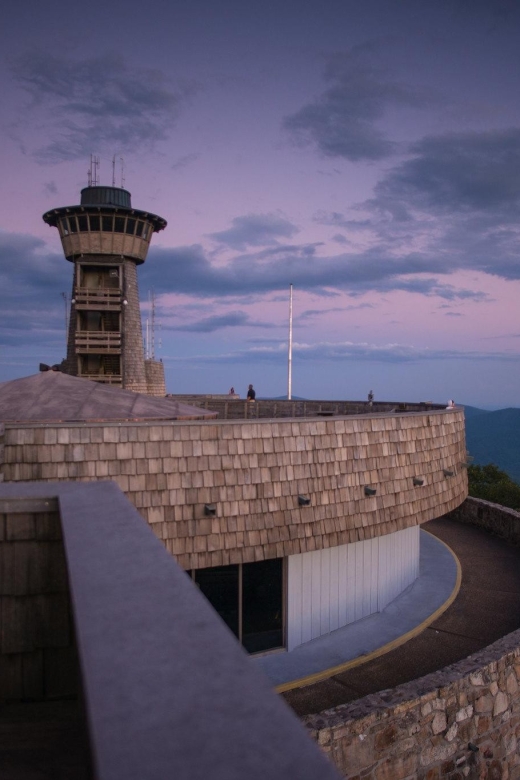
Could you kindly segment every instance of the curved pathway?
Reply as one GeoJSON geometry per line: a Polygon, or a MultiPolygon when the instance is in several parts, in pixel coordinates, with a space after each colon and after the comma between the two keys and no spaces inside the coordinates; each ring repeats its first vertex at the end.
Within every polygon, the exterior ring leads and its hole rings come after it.
{"type": "Polygon", "coordinates": [[[448,610],[419,635],[384,655],[322,681],[309,686],[288,691],[282,695],[299,716],[315,713],[418,678],[464,658],[520,627],[520,549],[475,527],[444,518],[427,522],[422,527],[442,540],[453,550],[459,559],[462,570],[462,583],[458,596],[448,610]]]}

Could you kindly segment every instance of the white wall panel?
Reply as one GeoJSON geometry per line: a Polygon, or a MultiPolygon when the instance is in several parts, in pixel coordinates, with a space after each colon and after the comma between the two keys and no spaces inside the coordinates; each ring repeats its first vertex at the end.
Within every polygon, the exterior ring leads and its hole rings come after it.
{"type": "Polygon", "coordinates": [[[405,530],[373,539],[288,557],[287,632],[288,650],[383,609],[415,580],[419,573],[419,552],[420,526],[415,526],[405,530]]]}

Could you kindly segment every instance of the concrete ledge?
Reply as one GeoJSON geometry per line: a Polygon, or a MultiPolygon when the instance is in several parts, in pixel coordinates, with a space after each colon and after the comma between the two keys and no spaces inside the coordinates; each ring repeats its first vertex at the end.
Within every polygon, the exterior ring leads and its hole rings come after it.
{"type": "Polygon", "coordinates": [[[165,780],[169,778],[212,778],[226,780],[294,778],[331,780],[338,776],[284,703],[272,692],[266,679],[258,675],[237,641],[113,482],[94,483],[0,484],[0,500],[58,498],[95,774],[97,780],[165,780]]]}

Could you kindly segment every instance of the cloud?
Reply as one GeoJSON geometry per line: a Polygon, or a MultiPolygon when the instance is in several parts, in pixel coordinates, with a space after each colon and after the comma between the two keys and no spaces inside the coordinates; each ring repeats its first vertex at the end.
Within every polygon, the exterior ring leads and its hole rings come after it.
{"type": "Polygon", "coordinates": [[[180,171],[197,161],[200,157],[200,155],[196,153],[190,153],[179,158],[171,165],[171,169],[175,171],[180,171]]]}
{"type": "Polygon", "coordinates": [[[337,243],[344,245],[349,243],[348,239],[342,234],[335,234],[331,239],[337,243]]]}
{"type": "Polygon", "coordinates": [[[201,245],[168,249],[151,247],[148,261],[141,273],[141,278],[147,287],[160,287],[163,291],[205,297],[262,294],[289,289],[291,282],[299,289],[325,296],[336,295],[341,290],[357,295],[374,290],[382,292],[397,290],[442,298],[446,300],[472,300],[478,302],[490,300],[485,292],[463,288],[442,282],[432,274],[447,274],[454,270],[450,257],[412,252],[396,257],[380,248],[370,249],[364,252],[317,257],[313,247],[308,245],[281,246],[235,257],[224,266],[212,263],[201,245]]]}
{"type": "Polygon", "coordinates": [[[65,262],[63,256],[47,252],[44,242],[31,236],[9,233],[0,231],[0,288],[2,292],[2,305],[0,309],[0,343],[4,345],[16,345],[29,342],[36,345],[42,344],[50,348],[59,343],[65,348],[65,321],[64,302],[61,296],[62,290],[69,290],[71,282],[70,266],[65,262]]]}
{"type": "MultiPolygon", "coordinates": [[[[520,353],[498,352],[463,351],[443,349],[436,350],[394,343],[380,345],[368,343],[340,342],[318,342],[313,344],[293,343],[293,360],[304,361],[335,363],[356,362],[398,364],[408,364],[422,362],[454,361],[467,360],[481,362],[509,362],[520,363],[520,353]]],[[[185,362],[199,362],[236,363],[249,363],[253,360],[257,363],[271,363],[275,364],[285,362],[287,358],[287,343],[266,344],[216,355],[183,357],[176,358],[170,357],[164,359],[185,362]]]]}
{"type": "Polygon", "coordinates": [[[421,107],[426,100],[417,90],[390,80],[387,75],[373,66],[363,63],[359,50],[330,57],[323,76],[330,86],[321,96],[284,119],[283,125],[296,145],[314,145],[326,157],[339,157],[354,161],[366,160],[374,161],[389,157],[395,152],[395,144],[384,135],[377,125],[391,107],[421,107]]]}
{"type": "Polygon", "coordinates": [[[251,246],[264,246],[277,245],[279,238],[290,238],[299,232],[297,227],[287,220],[274,214],[250,214],[232,219],[232,227],[226,230],[209,235],[212,239],[235,250],[244,250],[251,246]]]}
{"type": "Polygon", "coordinates": [[[251,327],[272,328],[277,326],[271,323],[256,321],[251,320],[249,316],[245,312],[237,311],[224,314],[207,317],[192,323],[181,325],[173,325],[169,324],[163,325],[164,330],[200,333],[211,333],[224,328],[233,327],[251,327]]]}
{"type": "Polygon", "coordinates": [[[518,182],[520,178],[520,128],[477,133],[455,133],[425,138],[411,146],[411,157],[392,170],[376,187],[376,195],[380,203],[397,199],[408,208],[413,205],[443,214],[452,213],[454,209],[460,214],[477,211],[500,213],[501,217],[517,218],[520,201],[518,182]]]}
{"type": "Polygon", "coordinates": [[[56,195],[58,191],[57,184],[53,181],[48,182],[44,183],[44,190],[45,194],[54,195],[56,195]]]}
{"type": "Polygon", "coordinates": [[[185,100],[194,90],[193,84],[174,90],[160,71],[132,67],[120,56],[114,53],[80,60],[38,52],[28,52],[14,64],[13,70],[15,78],[31,97],[29,112],[44,122],[39,135],[50,137],[50,141],[33,152],[40,163],[53,163],[85,157],[93,150],[106,152],[135,150],[145,143],[149,146],[167,138],[185,100]]]}

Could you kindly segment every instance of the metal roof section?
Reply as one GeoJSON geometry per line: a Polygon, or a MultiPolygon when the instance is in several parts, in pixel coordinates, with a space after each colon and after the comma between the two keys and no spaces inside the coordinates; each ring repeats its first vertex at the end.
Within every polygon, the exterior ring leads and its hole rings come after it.
{"type": "Polygon", "coordinates": [[[217,418],[217,413],[197,408],[168,398],[154,397],[112,387],[81,378],[70,376],[57,371],[50,370],[31,376],[0,383],[0,422],[76,422],[137,421],[200,420],[217,418]]]}

